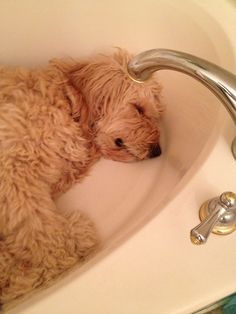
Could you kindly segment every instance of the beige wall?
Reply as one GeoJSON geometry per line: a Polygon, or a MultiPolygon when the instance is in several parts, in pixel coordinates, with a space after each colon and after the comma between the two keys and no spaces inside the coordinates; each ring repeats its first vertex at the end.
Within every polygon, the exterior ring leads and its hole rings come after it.
{"type": "MultiPolygon", "coordinates": [[[[124,47],[135,52],[153,48],[169,48],[183,50],[214,59],[218,38],[214,37],[212,42],[208,35],[212,32],[216,33],[215,24],[197,6],[198,14],[190,8],[191,1],[180,0],[176,2],[184,4],[180,10],[175,1],[166,0],[61,0],[0,0],[0,36],[1,40],[0,53],[0,63],[23,64],[31,65],[45,63],[50,57],[70,55],[74,57],[87,55],[94,52],[106,50],[113,46],[124,47]]],[[[221,38],[221,29],[216,32],[221,38]]]]}

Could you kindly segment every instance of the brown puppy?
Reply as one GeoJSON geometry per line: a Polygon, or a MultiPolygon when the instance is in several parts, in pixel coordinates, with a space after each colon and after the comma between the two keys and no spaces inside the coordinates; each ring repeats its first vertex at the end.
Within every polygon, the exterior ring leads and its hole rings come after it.
{"type": "Polygon", "coordinates": [[[81,261],[98,246],[98,238],[95,228],[88,218],[80,213],[74,213],[69,216],[59,214],[53,200],[58,195],[83,178],[93,163],[100,157],[126,162],[141,160],[160,155],[159,136],[159,124],[162,108],[159,101],[160,87],[154,80],[142,85],[131,80],[125,70],[130,56],[125,52],[120,50],[111,56],[99,56],[86,61],[60,60],[53,60],[47,68],[35,70],[0,68],[0,303],[4,304],[19,297],[40,286],[45,285],[60,274],[81,261]]]}

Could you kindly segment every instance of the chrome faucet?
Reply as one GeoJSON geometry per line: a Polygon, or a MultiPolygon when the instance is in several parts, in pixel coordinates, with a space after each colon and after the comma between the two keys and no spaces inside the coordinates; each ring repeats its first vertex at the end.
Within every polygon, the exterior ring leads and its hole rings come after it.
{"type": "MultiPolygon", "coordinates": [[[[205,60],[189,54],[172,50],[162,49],[153,49],[142,53],[134,57],[128,64],[127,70],[131,79],[140,83],[144,82],[152,76],[153,72],[164,69],[168,69],[182,72],[196,79],[201,82],[210,90],[215,94],[228,111],[235,124],[236,124],[236,75],[212,63],[205,60]]],[[[236,194],[232,192],[224,192],[220,197],[209,200],[202,205],[200,209],[200,215],[201,223],[192,230],[190,234],[191,240],[194,244],[202,244],[206,243],[208,237],[211,232],[219,234],[227,234],[236,230],[236,194]]],[[[236,159],[236,136],[231,147],[234,158],[236,159]]]]}
{"type": "Polygon", "coordinates": [[[222,235],[230,234],[236,230],[236,194],[228,191],[223,193],[218,197],[213,198],[203,203],[199,211],[199,215],[201,223],[192,229],[190,233],[190,238],[193,244],[205,244],[211,232],[222,235]]]}
{"type": "MultiPolygon", "coordinates": [[[[236,125],[236,75],[210,62],[187,53],[164,49],[154,49],[152,50],[146,51],[136,56],[129,62],[127,67],[130,78],[133,80],[141,83],[146,81],[152,76],[153,72],[164,69],[168,69],[178,71],[187,74],[203,83],[205,86],[215,94],[228,111],[236,125]]],[[[231,147],[234,158],[236,159],[236,136],[232,143],[232,147],[231,147]]]]}

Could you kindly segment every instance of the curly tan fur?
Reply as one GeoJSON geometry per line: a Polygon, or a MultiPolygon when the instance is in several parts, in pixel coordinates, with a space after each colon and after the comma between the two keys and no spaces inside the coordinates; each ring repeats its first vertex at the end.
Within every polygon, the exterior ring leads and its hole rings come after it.
{"type": "Polygon", "coordinates": [[[5,304],[26,294],[37,287],[42,287],[65,271],[81,261],[97,247],[98,241],[96,230],[92,223],[84,214],[77,212],[67,216],[58,212],[53,200],[56,196],[65,191],[73,184],[81,180],[95,161],[100,157],[127,162],[149,158],[151,148],[159,142],[159,123],[162,107],[159,102],[160,86],[154,81],[148,82],[145,86],[131,81],[126,73],[126,66],[129,56],[126,52],[120,50],[112,56],[100,56],[85,61],[63,60],[52,60],[47,68],[31,70],[5,67],[0,68],[0,303],[5,304]],[[118,146],[115,139],[122,140],[122,144],[118,146]]]}

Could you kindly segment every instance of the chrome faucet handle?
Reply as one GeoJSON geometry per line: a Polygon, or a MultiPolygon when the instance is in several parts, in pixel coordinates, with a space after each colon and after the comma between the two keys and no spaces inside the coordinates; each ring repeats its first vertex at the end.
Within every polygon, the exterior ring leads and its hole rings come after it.
{"type": "Polygon", "coordinates": [[[218,234],[227,234],[231,233],[236,230],[236,194],[232,192],[224,192],[218,197],[209,200],[204,203],[203,204],[200,209],[199,212],[201,223],[191,230],[190,236],[191,240],[194,244],[205,244],[211,232],[218,234]]]}

